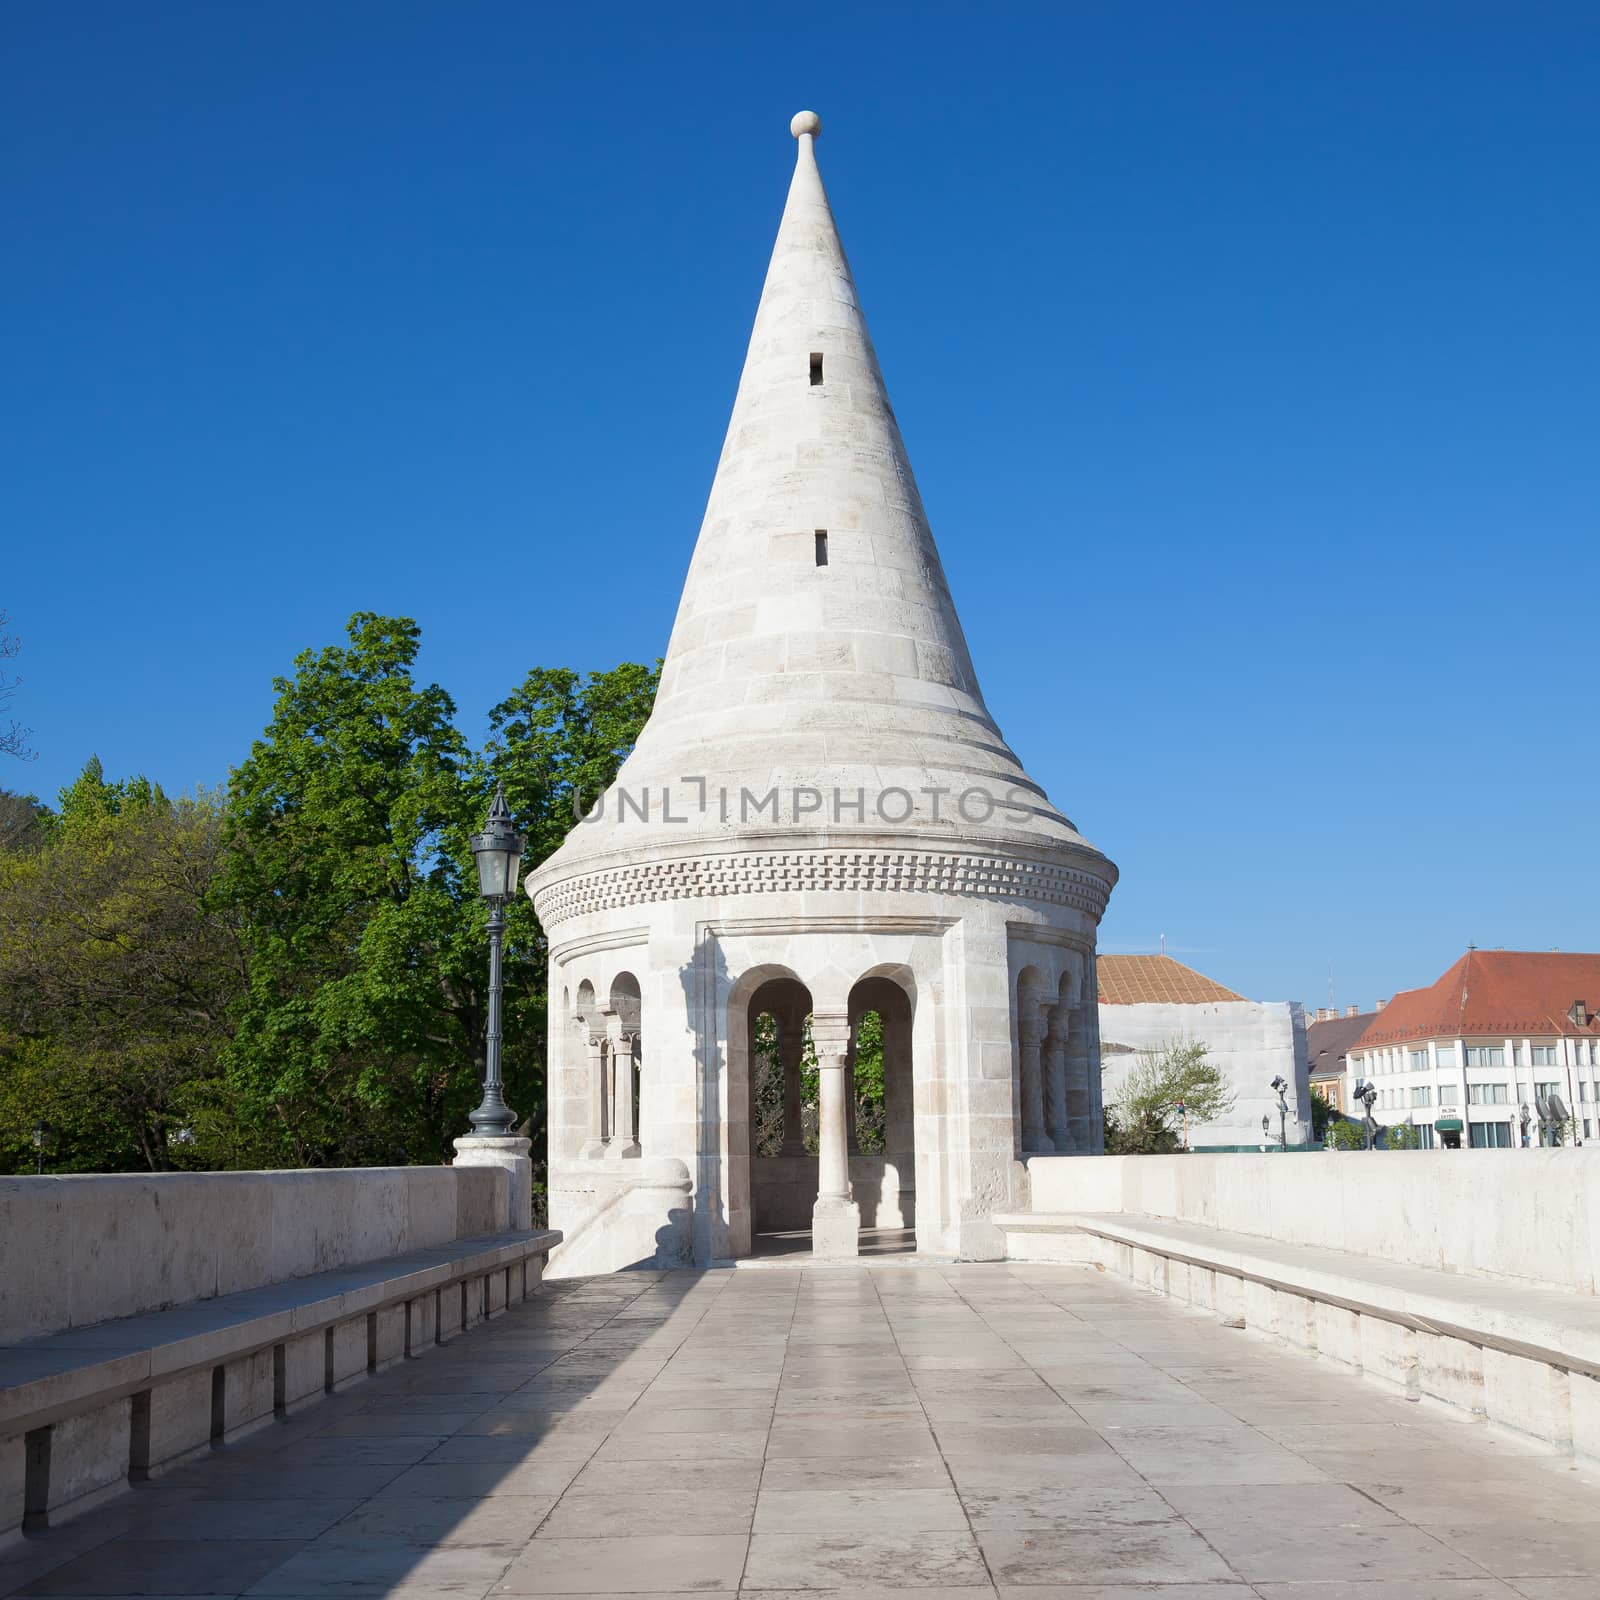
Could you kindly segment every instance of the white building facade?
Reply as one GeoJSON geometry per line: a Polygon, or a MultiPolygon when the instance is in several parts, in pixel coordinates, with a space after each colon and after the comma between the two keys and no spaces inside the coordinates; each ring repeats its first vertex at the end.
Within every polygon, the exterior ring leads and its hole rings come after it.
{"type": "Polygon", "coordinates": [[[549,940],[549,1216],[566,1236],[551,1270],[571,1274],[643,1264],[706,1263],[751,1254],[763,1232],[804,1217],[818,1255],[853,1255],[865,1227],[913,1229],[918,1251],[982,1260],[1004,1252],[990,1215],[1025,1202],[1028,1155],[1103,1149],[1094,936],[1117,872],[1031,780],[986,709],[815,162],[816,117],[795,118],[798,157],[723,450],[673,628],[654,711],[614,785],[526,884],[549,940]],[[871,1157],[851,1154],[852,1047],[869,1012],[881,1021],[885,1075],[885,1148],[871,1157]],[[762,1155],[751,1137],[757,1027],[774,1029],[786,1092],[782,1149],[762,1155]],[[814,1155],[801,1135],[799,1075],[814,1060],[820,1090],[814,1155]]]}
{"type": "Polygon", "coordinates": [[[1372,1115],[1383,1125],[1415,1125],[1423,1147],[1524,1148],[1554,1143],[1583,1144],[1600,1133],[1600,1028],[1595,1015],[1600,997],[1600,956],[1545,952],[1470,951],[1432,987],[1401,993],[1377,1015],[1349,1054],[1345,1088],[1350,1097],[1364,1080],[1377,1091],[1372,1115]]]}

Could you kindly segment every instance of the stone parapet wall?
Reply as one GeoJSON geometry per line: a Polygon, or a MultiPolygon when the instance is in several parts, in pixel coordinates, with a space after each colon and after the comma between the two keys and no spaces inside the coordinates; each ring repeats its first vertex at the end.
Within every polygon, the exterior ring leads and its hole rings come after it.
{"type": "Polygon", "coordinates": [[[1032,1211],[1037,1214],[1123,1213],[1197,1224],[1285,1243],[1349,1251],[1389,1262],[1594,1294],[1600,1286],[1600,1146],[1563,1149],[1072,1157],[1034,1157],[1028,1163],[1032,1211]]]}
{"type": "Polygon", "coordinates": [[[228,1173],[0,1178],[0,1345],[180,1305],[507,1229],[510,1225],[510,1176],[489,1167],[411,1167],[228,1173]]]}

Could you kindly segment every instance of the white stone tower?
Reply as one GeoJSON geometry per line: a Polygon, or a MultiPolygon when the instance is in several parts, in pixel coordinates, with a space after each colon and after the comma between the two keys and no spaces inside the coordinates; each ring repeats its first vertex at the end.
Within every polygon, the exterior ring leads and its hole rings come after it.
{"type": "MultiPolygon", "coordinates": [[[[655,709],[615,784],[527,883],[550,943],[549,1220],[568,1235],[553,1267],[571,1273],[748,1254],[758,1233],[811,1226],[817,1254],[856,1254],[860,1228],[914,1228],[919,1251],[981,1259],[1001,1253],[990,1214],[1023,1202],[1027,1154],[1101,1149],[1094,935],[1117,871],[1048,800],[1006,744],[984,704],[814,157],[820,119],[805,111],[792,120],[798,157],[726,438],[672,632],[655,709]],[[853,1152],[853,1033],[871,1011],[882,1021],[886,1086],[882,1151],[853,1152]],[[752,1141],[752,1035],[762,1014],[774,1018],[786,1084],[780,1146],[752,1141]],[[801,1033],[808,1015],[820,1086],[818,1127],[801,1127],[801,1033]]],[[[1076,686],[1054,682],[1041,660],[1040,693],[1073,706],[1076,686]]],[[[996,563],[995,581],[1014,591],[1016,569],[996,563]]]]}

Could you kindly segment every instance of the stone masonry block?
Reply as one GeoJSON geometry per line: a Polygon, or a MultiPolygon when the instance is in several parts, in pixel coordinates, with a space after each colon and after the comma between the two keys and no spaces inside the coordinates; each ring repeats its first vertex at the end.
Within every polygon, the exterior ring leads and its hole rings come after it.
{"type": "Polygon", "coordinates": [[[437,1314],[438,1296],[434,1290],[411,1299],[406,1306],[406,1355],[418,1356],[437,1342],[437,1314]]]}
{"type": "Polygon", "coordinates": [[[382,1369],[404,1358],[406,1351],[406,1306],[398,1305],[373,1312],[370,1334],[369,1364],[376,1369],[382,1369]]]}
{"type": "Polygon", "coordinates": [[[1419,1361],[1416,1332],[1394,1323],[1372,1316],[1361,1316],[1358,1320],[1361,1365],[1364,1377],[1383,1386],[1398,1389],[1410,1397],[1420,1393],[1419,1361]]]}
{"type": "Polygon", "coordinates": [[[1359,1371],[1362,1357],[1358,1314],[1339,1307],[1319,1302],[1316,1308],[1317,1320],[1316,1331],[1317,1349],[1320,1356],[1359,1371]]]}
{"type": "Polygon", "coordinates": [[[1276,1295],[1269,1285],[1249,1280],[1241,1280],[1241,1290],[1244,1306],[1243,1313],[1247,1328],[1256,1335],[1274,1339],[1278,1338],[1276,1295]]]}
{"type": "Polygon", "coordinates": [[[1447,1336],[1419,1333],[1417,1337],[1419,1390],[1423,1400],[1463,1411],[1481,1418],[1485,1414],[1483,1352],[1480,1347],[1447,1336]]]}
{"type": "Polygon", "coordinates": [[[1312,1351],[1316,1350],[1316,1304],[1304,1296],[1282,1289],[1274,1291],[1274,1322],[1279,1337],[1297,1349],[1312,1351]]]}
{"type": "Polygon", "coordinates": [[[148,1393],[148,1410],[137,1404],[134,1409],[133,1445],[130,1454],[130,1472],[135,1476],[155,1473],[209,1447],[212,1435],[213,1379],[211,1371],[193,1373],[153,1386],[148,1393]]]}
{"type": "Polygon", "coordinates": [[[1483,1349],[1484,1403],[1490,1428],[1535,1438],[1561,1449],[1571,1448],[1574,1439],[1568,1373],[1536,1361],[1487,1348],[1483,1349]]]}
{"type": "Polygon", "coordinates": [[[257,1428],[273,1418],[275,1404],[274,1353],[270,1348],[226,1363],[224,1379],[224,1438],[231,1440],[257,1428]]]}
{"type": "Polygon", "coordinates": [[[506,1271],[497,1270],[486,1275],[485,1282],[487,1315],[491,1317],[502,1314],[506,1308],[506,1271]]]}
{"type": "Polygon", "coordinates": [[[368,1366],[367,1320],[364,1316],[337,1324],[327,1331],[327,1377],[333,1390],[338,1391],[366,1377],[368,1366]]]}
{"type": "Polygon", "coordinates": [[[58,1421],[51,1427],[49,1486],[46,1509],[52,1514],[89,1495],[125,1481],[129,1465],[131,1398],[124,1398],[106,1406],[58,1421]]]}
{"type": "Polygon", "coordinates": [[[0,1541],[8,1533],[18,1529],[23,1521],[26,1466],[25,1440],[22,1435],[0,1436],[0,1541]]]}
{"type": "Polygon", "coordinates": [[[282,1373],[281,1395],[285,1413],[290,1414],[325,1393],[326,1373],[325,1336],[321,1331],[288,1339],[280,1346],[282,1373]]]}
{"type": "Polygon", "coordinates": [[[1245,1309],[1242,1279],[1227,1273],[1219,1272],[1214,1274],[1213,1285],[1213,1309],[1222,1320],[1229,1321],[1243,1318],[1245,1309]]]}
{"type": "Polygon", "coordinates": [[[462,1318],[463,1299],[461,1285],[453,1283],[445,1286],[437,1292],[437,1338],[442,1342],[455,1338],[463,1331],[462,1318]]]}
{"type": "Polygon", "coordinates": [[[1600,1466],[1600,1381],[1577,1372],[1568,1376],[1573,1454],[1580,1462],[1592,1466],[1600,1466]]]}

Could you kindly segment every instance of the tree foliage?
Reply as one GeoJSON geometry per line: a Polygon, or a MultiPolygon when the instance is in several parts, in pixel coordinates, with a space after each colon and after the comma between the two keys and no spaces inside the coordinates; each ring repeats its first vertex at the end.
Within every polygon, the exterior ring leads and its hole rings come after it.
{"type": "MultiPolygon", "coordinates": [[[[659,668],[630,663],[586,677],[564,669],[536,669],[490,715],[490,739],[475,753],[457,730],[451,697],[414,674],[421,633],[413,620],[362,613],[350,619],[345,643],[302,653],[276,687],[273,717],[220,794],[173,801],[144,779],[112,784],[93,761],[52,812],[21,796],[0,797],[0,1165],[32,1170],[27,1131],[42,1116],[62,1133],[52,1166],[107,1171],[136,1166],[300,1166],[446,1160],[480,1091],[487,998],[487,922],[469,846],[498,779],[529,842],[524,864],[536,866],[572,826],[572,794],[592,795],[611,781],[650,709],[659,668]]],[[[546,947],[530,902],[520,895],[506,909],[504,1034],[507,1098],[543,1147],[546,947]]]]}
{"type": "Polygon", "coordinates": [[[149,781],[107,782],[96,759],[62,795],[59,814],[37,813],[20,846],[0,851],[0,1160],[14,1170],[31,1162],[30,1129],[42,1117],[57,1133],[53,1164],[68,1171],[218,1163],[226,1152],[213,1138],[223,1106],[219,1080],[232,1007],[243,990],[244,972],[236,925],[208,901],[221,850],[222,802],[210,793],[173,801],[149,781]]]}
{"type": "Polygon", "coordinates": [[[1167,1153],[1181,1148],[1182,1105],[1191,1124],[1213,1121],[1225,1116],[1234,1104],[1234,1095],[1220,1067],[1210,1060],[1205,1042],[1178,1038],[1143,1053],[1128,1072],[1106,1114],[1106,1150],[1113,1154],[1167,1153]]]}

